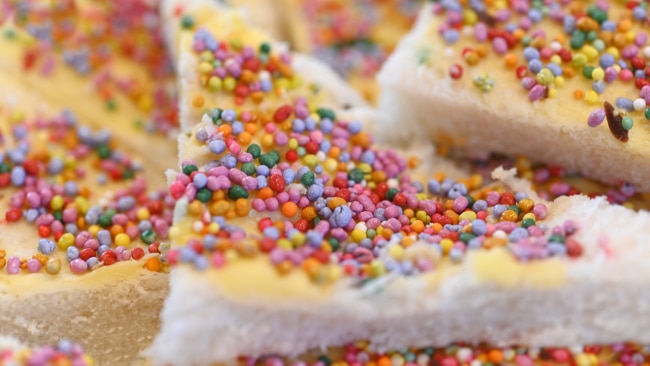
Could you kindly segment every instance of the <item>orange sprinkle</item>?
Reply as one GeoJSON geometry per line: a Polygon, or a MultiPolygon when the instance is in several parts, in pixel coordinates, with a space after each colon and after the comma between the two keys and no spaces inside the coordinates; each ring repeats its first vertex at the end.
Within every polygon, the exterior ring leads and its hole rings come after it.
{"type": "Polygon", "coordinates": [[[511,68],[513,68],[517,66],[517,62],[518,62],[517,56],[513,53],[508,53],[505,57],[505,63],[506,67],[511,68]]]}
{"type": "Polygon", "coordinates": [[[346,200],[340,197],[332,197],[328,202],[328,207],[333,210],[335,208],[346,204],[346,200]]]}
{"type": "Polygon", "coordinates": [[[226,124],[221,124],[223,125],[219,126],[218,131],[222,133],[224,137],[228,137],[232,133],[232,129],[230,125],[226,124]]]}
{"type": "Polygon", "coordinates": [[[255,123],[247,123],[245,126],[245,131],[252,135],[257,131],[257,124],[255,123]]]}
{"type": "Polygon", "coordinates": [[[204,106],[205,100],[203,96],[198,94],[196,95],[195,95],[192,101],[192,105],[196,108],[201,108],[204,106]]]}
{"type": "Polygon", "coordinates": [[[339,150],[341,149],[335,146],[332,146],[329,151],[328,154],[331,158],[337,159],[339,156],[341,151],[339,150]]]}
{"type": "Polygon", "coordinates": [[[378,366],[392,366],[392,362],[390,358],[386,356],[382,356],[378,358],[376,364],[378,366]]]}
{"type": "Polygon", "coordinates": [[[268,187],[264,187],[258,191],[257,198],[263,199],[267,199],[268,198],[273,197],[273,191],[272,189],[268,187]]]}
{"type": "Polygon", "coordinates": [[[626,32],[630,30],[632,25],[632,23],[630,19],[628,18],[622,18],[618,23],[618,30],[621,32],[626,32]]]}
{"type": "Polygon", "coordinates": [[[250,204],[248,199],[244,198],[240,198],[235,201],[235,205],[234,210],[236,215],[240,217],[245,217],[250,211],[250,204]]]}
{"type": "Polygon", "coordinates": [[[491,349],[488,354],[488,358],[490,362],[499,364],[503,362],[504,360],[503,353],[501,350],[497,349],[491,349]]]}
{"type": "Polygon", "coordinates": [[[579,90],[575,90],[573,94],[574,98],[574,99],[579,100],[583,100],[585,96],[583,91],[579,90]]]}
{"type": "Polygon", "coordinates": [[[302,210],[301,217],[306,220],[310,221],[317,217],[317,212],[315,208],[316,207],[308,206],[302,210]]]}
{"type": "Polygon", "coordinates": [[[152,257],[145,262],[145,268],[151,271],[156,272],[160,271],[161,267],[161,263],[158,257],[152,257]]]}
{"type": "Polygon", "coordinates": [[[248,132],[245,131],[238,135],[238,142],[242,145],[247,145],[251,142],[252,138],[251,134],[248,132]]]}
{"type": "Polygon", "coordinates": [[[289,218],[293,217],[297,214],[298,210],[298,206],[294,202],[290,201],[286,201],[283,205],[282,204],[281,211],[285,217],[289,218]]]}

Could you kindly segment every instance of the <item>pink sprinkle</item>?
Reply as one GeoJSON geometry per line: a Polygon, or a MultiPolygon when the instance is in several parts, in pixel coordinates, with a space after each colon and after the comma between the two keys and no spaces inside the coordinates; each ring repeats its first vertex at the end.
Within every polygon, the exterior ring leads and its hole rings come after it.
{"type": "Polygon", "coordinates": [[[482,22],[478,22],[474,27],[474,35],[475,39],[479,42],[483,42],[487,40],[488,36],[488,29],[485,23],[482,22]]]}
{"type": "Polygon", "coordinates": [[[547,205],[541,204],[543,203],[539,203],[534,206],[532,211],[536,218],[536,219],[541,220],[546,218],[548,210],[546,206],[547,205]]]}
{"type": "Polygon", "coordinates": [[[603,108],[598,108],[591,113],[588,118],[587,121],[588,126],[592,127],[596,127],[598,126],[604,121],[605,117],[605,112],[603,108]]]}
{"type": "Polygon", "coordinates": [[[275,211],[278,209],[279,205],[278,200],[274,197],[270,197],[265,200],[266,207],[268,211],[275,211]]]}
{"type": "Polygon", "coordinates": [[[552,57],[554,53],[551,49],[550,47],[543,47],[540,51],[540,58],[544,59],[542,60],[547,60],[551,58],[552,57]]]}
{"type": "Polygon", "coordinates": [[[27,261],[27,268],[30,273],[34,273],[39,272],[42,267],[41,263],[36,259],[32,258],[27,261]]]}
{"type": "Polygon", "coordinates": [[[88,269],[88,266],[86,262],[81,259],[75,259],[70,262],[70,268],[73,273],[77,274],[81,274],[85,273],[88,269]]]}
{"type": "Polygon", "coordinates": [[[13,256],[8,259],[6,266],[7,273],[12,274],[18,274],[20,271],[20,260],[17,256],[13,256]]]}
{"type": "Polygon", "coordinates": [[[505,54],[508,50],[507,42],[506,42],[504,38],[500,37],[496,37],[493,39],[492,46],[494,51],[498,54],[505,54]]]}
{"type": "Polygon", "coordinates": [[[621,81],[628,82],[632,80],[634,76],[631,70],[627,69],[621,70],[619,77],[621,81]]]}
{"type": "Polygon", "coordinates": [[[262,212],[266,210],[266,206],[265,202],[261,199],[259,198],[257,198],[252,201],[252,207],[255,211],[260,212],[262,212]]]}
{"type": "Polygon", "coordinates": [[[539,84],[538,84],[534,86],[533,86],[530,90],[528,97],[531,102],[533,102],[537,101],[545,97],[547,91],[546,87],[539,84]]]}
{"type": "Polygon", "coordinates": [[[558,182],[553,184],[549,187],[549,191],[554,195],[558,196],[567,194],[569,192],[570,188],[569,184],[568,184],[564,182],[558,182]]]}
{"type": "Polygon", "coordinates": [[[219,268],[223,267],[226,263],[226,262],[225,258],[221,252],[214,252],[211,258],[211,262],[214,267],[219,268]]]}

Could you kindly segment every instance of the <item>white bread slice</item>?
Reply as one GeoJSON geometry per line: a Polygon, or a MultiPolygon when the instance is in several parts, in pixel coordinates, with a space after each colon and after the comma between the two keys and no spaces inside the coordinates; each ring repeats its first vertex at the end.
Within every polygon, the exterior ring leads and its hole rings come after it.
{"type": "MultiPolygon", "coordinates": [[[[384,66],[378,77],[382,90],[380,109],[386,118],[381,128],[389,130],[394,142],[404,142],[419,137],[458,147],[465,152],[495,152],[513,155],[523,155],[545,163],[557,164],[603,181],[612,182],[629,181],[640,191],[650,191],[650,166],[646,163],[650,153],[648,126],[642,111],[627,112],[636,124],[630,131],[628,142],[621,142],[612,135],[606,121],[596,128],[588,127],[587,122],[591,112],[602,107],[605,100],[613,104],[618,96],[636,100],[640,94],[633,81],[625,83],[619,80],[607,84],[602,94],[595,97],[595,105],[573,97],[575,89],[590,94],[591,82],[583,76],[581,68],[574,68],[575,77],[564,79],[564,86],[551,86],[551,94],[557,93],[556,97],[535,102],[529,100],[528,94],[515,74],[515,69],[506,67],[503,57],[494,52],[489,41],[480,45],[475,42],[472,29],[460,29],[460,40],[450,47],[439,33],[445,15],[434,15],[434,5],[429,4],[422,10],[415,26],[403,40],[384,66]],[[487,53],[476,66],[469,66],[463,60],[461,53],[464,47],[486,47],[487,53]],[[473,79],[489,75],[495,83],[491,91],[483,92],[473,85],[473,79]],[[462,77],[456,81],[450,77],[449,69],[452,64],[459,64],[464,70],[462,77]],[[393,127],[399,121],[400,129],[393,127]]],[[[571,37],[562,31],[562,23],[545,19],[531,28],[530,34],[537,30],[544,30],[547,37],[540,42],[549,46],[555,36],[571,37]]],[[[611,2],[610,20],[618,21],[617,13],[629,13],[622,3],[611,2]]],[[[517,65],[527,65],[522,52],[523,47],[519,44],[509,52],[518,57],[517,65]]],[[[585,50],[575,51],[565,44],[561,44],[575,55],[585,50]]],[[[520,16],[513,12],[511,22],[516,23],[520,16]]],[[[588,64],[598,66],[598,56],[588,64]]],[[[581,3],[574,5],[584,8],[590,5],[581,3]]],[[[562,67],[572,68],[563,62],[562,67]]],[[[528,73],[529,77],[535,78],[535,74],[528,73]]],[[[637,22],[631,26],[636,30],[637,22]]]]}
{"type": "MultiPolygon", "coordinates": [[[[5,214],[15,187],[0,188],[0,247],[5,253],[0,268],[0,319],[3,333],[14,337],[28,344],[55,344],[65,338],[79,341],[100,365],[126,365],[143,349],[148,347],[159,326],[159,313],[168,291],[168,275],[143,268],[147,260],[156,255],[148,254],[142,259],[120,262],[80,275],[71,274],[63,250],[57,249],[53,254],[62,260],[62,269],[58,275],[48,275],[43,268],[39,273],[28,274],[25,270],[16,275],[7,274],[6,261],[13,256],[28,259],[38,252],[36,248],[39,240],[38,227],[25,221],[10,223],[5,222],[5,214]]],[[[17,145],[9,133],[17,120],[51,117],[60,114],[62,107],[46,103],[36,91],[26,87],[20,74],[3,74],[0,86],[0,125],[5,142],[0,149],[4,153],[17,145]]],[[[143,175],[152,191],[167,186],[161,171],[176,155],[173,146],[166,150],[161,146],[146,143],[150,135],[143,131],[125,135],[119,133],[113,134],[118,150],[145,167],[143,175]],[[130,147],[136,144],[149,146],[152,155],[140,155],[130,147]]],[[[86,181],[81,181],[79,186],[90,185],[92,194],[89,201],[96,204],[117,190],[125,188],[126,184],[112,183],[101,186],[96,184],[97,174],[86,161],[79,165],[89,172],[86,181]]],[[[113,127],[122,127],[125,121],[117,120],[113,127]]],[[[33,138],[33,144],[38,145],[40,140],[33,138]]],[[[84,119],[79,117],[79,124],[83,125],[84,119]]],[[[54,148],[50,153],[59,154],[54,148]]],[[[133,246],[143,246],[139,242],[133,246]]]]}

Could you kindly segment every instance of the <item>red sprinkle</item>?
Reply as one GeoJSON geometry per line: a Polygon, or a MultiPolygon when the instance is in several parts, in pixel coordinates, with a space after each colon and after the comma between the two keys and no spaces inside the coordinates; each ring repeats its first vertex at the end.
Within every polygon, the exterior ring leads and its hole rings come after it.
{"type": "Polygon", "coordinates": [[[278,123],[285,121],[292,113],[293,112],[293,108],[289,105],[284,105],[280,107],[279,107],[274,114],[274,118],[273,116],[275,122],[278,123]]]}

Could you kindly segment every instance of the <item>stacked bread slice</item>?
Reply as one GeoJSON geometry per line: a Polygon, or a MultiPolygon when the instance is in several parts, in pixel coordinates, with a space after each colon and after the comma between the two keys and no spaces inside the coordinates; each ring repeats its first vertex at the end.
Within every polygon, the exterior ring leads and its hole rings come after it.
{"type": "MultiPolygon", "coordinates": [[[[373,147],[369,137],[337,108],[323,108],[308,93],[265,98],[262,106],[229,104],[237,87],[254,85],[279,66],[268,60],[287,59],[270,46],[237,38],[236,46],[209,23],[195,22],[189,30],[193,47],[179,47],[178,77],[189,82],[181,86],[181,109],[197,110],[185,93],[210,93],[201,106],[203,115],[180,123],[193,128],[180,142],[182,154],[181,171],[170,173],[170,193],[178,199],[171,235],[173,249],[168,254],[171,288],[162,313],[162,329],[148,355],[154,364],[192,365],[235,362],[245,356],[277,355],[290,358],[364,339],[377,351],[445,345],[455,341],[541,347],[600,344],[624,341],[648,342],[643,274],[649,249],[642,234],[650,222],[650,216],[607,203],[606,199],[571,196],[546,203],[531,190],[529,183],[514,178],[514,171],[495,170],[496,186],[481,187],[478,181],[434,178],[421,183],[409,173],[410,163],[391,151],[373,147]],[[201,74],[222,78],[216,69],[233,61],[253,72],[246,79],[228,71],[237,81],[231,94],[209,90],[210,84],[201,82],[201,74]],[[199,57],[213,62],[211,67],[181,61],[199,57]]],[[[409,120],[393,119],[383,138],[405,133],[409,120]]],[[[270,94],[283,91],[282,72],[272,72],[270,94]]],[[[223,10],[205,3],[202,16],[213,19],[224,16],[223,10]]]]}
{"type": "Polygon", "coordinates": [[[646,96],[649,89],[645,67],[647,63],[647,43],[643,28],[646,20],[635,15],[645,10],[629,8],[619,2],[600,4],[572,2],[499,9],[493,5],[454,2],[429,4],[422,9],[417,23],[391,56],[378,76],[382,91],[380,107],[385,117],[383,127],[390,130],[394,142],[410,141],[415,135],[441,145],[453,146],[466,154],[493,152],[511,155],[523,155],[546,163],[559,165],[599,180],[614,183],[627,181],[643,192],[650,189],[650,175],[646,96]],[[398,130],[394,128],[395,121],[404,121],[398,130]]]}
{"type": "MultiPolygon", "coordinates": [[[[158,316],[168,289],[168,278],[159,259],[158,243],[166,238],[171,216],[164,170],[176,164],[176,144],[164,136],[170,127],[162,122],[167,107],[161,104],[168,98],[156,93],[166,87],[157,83],[172,74],[154,76],[151,62],[165,55],[163,49],[139,50],[140,56],[119,53],[114,39],[106,40],[101,59],[92,61],[98,54],[83,54],[96,65],[85,65],[77,51],[96,45],[81,33],[74,34],[56,44],[37,28],[51,23],[24,22],[24,18],[38,15],[30,12],[16,14],[2,26],[0,71],[2,75],[0,86],[0,210],[0,300],[2,332],[29,344],[55,344],[64,338],[82,342],[100,364],[117,365],[129,362],[150,343],[158,328],[158,316]],[[160,132],[153,133],[146,128],[150,125],[160,132]]],[[[146,8],[146,14],[113,14],[115,2],[80,2],[70,15],[84,20],[83,30],[91,24],[101,29],[99,20],[108,18],[123,25],[133,16],[157,20],[157,8],[146,8]]],[[[143,2],[129,2],[137,9],[143,2]]],[[[133,28],[132,36],[144,37],[133,28]]],[[[145,36],[155,39],[153,31],[145,36]]]]}

